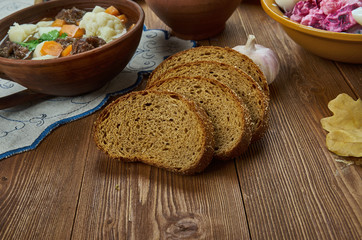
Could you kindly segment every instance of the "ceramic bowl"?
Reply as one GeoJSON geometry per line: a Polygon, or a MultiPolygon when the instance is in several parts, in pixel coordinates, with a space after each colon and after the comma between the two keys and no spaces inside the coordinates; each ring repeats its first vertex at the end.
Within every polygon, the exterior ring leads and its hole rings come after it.
{"type": "Polygon", "coordinates": [[[46,17],[53,17],[62,9],[68,9],[74,7],[91,11],[96,6],[100,6],[106,8],[113,5],[121,12],[128,16],[129,21],[136,25],[122,36],[102,46],[83,53],[61,58],[44,60],[21,60],[9,59],[0,57],[0,67],[1,77],[5,77],[22,85],[32,91],[39,93],[57,96],[71,96],[78,95],[99,89],[121,72],[128,63],[134,54],[136,50],[140,40],[143,28],[144,18],[144,13],[141,7],[133,1],[127,0],[76,0],[72,1],[52,1],[35,5],[19,11],[5,18],[0,20],[0,39],[4,39],[10,26],[15,22],[19,24],[37,22],[46,17]]]}
{"type": "Polygon", "coordinates": [[[241,0],[144,0],[152,10],[166,25],[172,29],[173,34],[182,39],[200,40],[212,37],[222,32],[225,27],[226,22],[241,2],[241,0]]]}
{"type": "Polygon", "coordinates": [[[353,63],[362,64],[362,34],[353,34],[334,32],[322,30],[302,25],[292,21],[285,17],[283,13],[276,4],[274,0],[261,0],[261,4],[265,12],[272,18],[279,23],[280,23],[287,35],[297,43],[308,51],[318,56],[331,60],[349,63],[353,63]]]}

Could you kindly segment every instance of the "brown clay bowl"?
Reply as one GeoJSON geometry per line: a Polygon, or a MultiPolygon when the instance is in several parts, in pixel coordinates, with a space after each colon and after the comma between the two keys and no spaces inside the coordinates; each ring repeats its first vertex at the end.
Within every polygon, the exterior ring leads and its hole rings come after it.
{"type": "Polygon", "coordinates": [[[171,28],[174,34],[178,37],[185,39],[200,40],[215,36],[223,31],[225,27],[225,24],[242,0],[144,0],[153,11],[165,24],[171,28]]]}
{"type": "Polygon", "coordinates": [[[72,1],[52,1],[35,5],[19,11],[5,18],[0,20],[0,39],[4,39],[10,26],[15,22],[19,24],[37,22],[46,17],[54,17],[62,8],[70,8],[74,7],[91,11],[95,6],[108,7],[112,5],[128,16],[129,21],[136,25],[124,35],[98,48],[79,54],[61,58],[44,60],[17,60],[4,58],[0,57],[0,67],[1,77],[6,77],[12,81],[16,82],[34,92],[44,94],[58,96],[71,96],[78,95],[96,90],[103,86],[121,72],[128,63],[134,54],[141,38],[144,20],[144,13],[141,7],[133,1],[127,0],[76,0],[72,1]]]}

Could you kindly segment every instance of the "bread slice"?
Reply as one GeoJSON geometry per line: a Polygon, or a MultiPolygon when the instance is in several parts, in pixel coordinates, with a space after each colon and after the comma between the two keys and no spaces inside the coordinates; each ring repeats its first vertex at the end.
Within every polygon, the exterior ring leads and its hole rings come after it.
{"type": "Polygon", "coordinates": [[[163,90],[167,90],[181,94],[196,102],[205,109],[213,124],[214,124],[215,148],[214,159],[225,160],[238,156],[248,148],[251,139],[250,122],[248,110],[234,92],[230,88],[216,80],[197,77],[174,77],[176,78],[163,79],[156,82],[151,89],[163,90]]]}
{"type": "Polygon", "coordinates": [[[212,161],[214,145],[213,127],[205,111],[195,103],[176,93],[155,91],[153,90],[143,90],[145,91],[132,92],[117,99],[109,105],[103,110],[95,123],[93,131],[95,143],[98,147],[112,158],[130,162],[138,161],[174,172],[185,174],[192,174],[202,171],[212,161]]]}
{"type": "MultiPolygon", "coordinates": [[[[207,78],[215,79],[231,88],[242,100],[249,110],[251,121],[252,141],[255,141],[261,138],[265,133],[268,127],[269,119],[269,99],[257,83],[247,74],[240,70],[229,65],[213,61],[196,61],[183,64],[170,69],[160,75],[159,79],[163,79],[181,76],[187,76],[191,77],[195,76],[199,76],[207,78]]],[[[156,80],[152,83],[155,84],[156,80]]]]}
{"type": "Polygon", "coordinates": [[[220,62],[231,65],[238,68],[242,70],[253,78],[260,86],[268,97],[269,95],[269,89],[266,78],[261,70],[250,58],[243,54],[242,54],[235,50],[227,47],[209,46],[202,46],[193,48],[179,52],[169,57],[160,64],[156,68],[151,74],[148,80],[150,83],[154,81],[160,77],[164,72],[171,68],[188,62],[197,61],[215,61],[220,62]]]}

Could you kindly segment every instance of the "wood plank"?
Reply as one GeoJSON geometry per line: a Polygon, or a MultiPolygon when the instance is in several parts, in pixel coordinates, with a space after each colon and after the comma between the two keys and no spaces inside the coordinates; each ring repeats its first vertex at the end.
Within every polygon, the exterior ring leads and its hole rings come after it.
{"type": "MultiPolygon", "coordinates": [[[[279,54],[281,62],[281,74],[270,87],[271,93],[271,118],[269,131],[264,139],[253,144],[250,149],[237,164],[247,217],[252,239],[359,239],[362,235],[361,224],[362,220],[361,197],[361,168],[356,166],[346,166],[335,161],[338,157],[330,153],[325,146],[325,133],[319,122],[321,118],[330,115],[327,105],[329,100],[333,99],[338,93],[343,92],[353,95],[352,91],[343,79],[344,77],[331,61],[325,60],[311,54],[302,49],[289,39],[273,21],[267,19],[260,13],[261,9],[247,5],[239,10],[243,18],[243,25],[245,29],[252,29],[261,45],[270,46],[279,54]],[[272,27],[276,35],[269,35],[267,29],[272,27]],[[263,22],[256,28],[252,21],[263,22]]],[[[354,67],[349,75],[351,79],[356,79],[354,67]]]]}
{"type": "Polygon", "coordinates": [[[39,145],[35,151],[31,151],[8,158],[0,161],[0,239],[69,239],[71,234],[83,173],[90,134],[90,130],[88,122],[90,118],[67,124],[55,130],[39,145]]]}
{"type": "Polygon", "coordinates": [[[194,176],[182,176],[171,173],[139,163],[124,163],[111,160],[93,146],[90,150],[87,164],[73,233],[73,239],[88,239],[92,238],[115,239],[167,239],[180,239],[188,237],[192,239],[245,239],[249,237],[241,196],[234,165],[232,161],[227,163],[215,163],[207,169],[205,173],[194,176]]]}
{"type": "MultiPolygon", "coordinates": [[[[320,119],[331,114],[326,104],[342,91],[354,96],[361,96],[361,66],[337,63],[322,59],[307,52],[294,43],[283,31],[279,25],[264,13],[258,4],[245,4],[253,0],[245,0],[229,20],[224,33],[212,39],[198,42],[199,45],[233,46],[245,43],[248,34],[255,34],[258,43],[271,48],[277,52],[282,64],[281,72],[271,87],[271,114],[270,128],[265,138],[251,145],[249,151],[241,156],[236,162],[214,163],[202,174],[194,176],[181,176],[138,163],[122,163],[110,160],[96,148],[92,140],[91,126],[98,113],[54,130],[35,150],[14,156],[0,161],[0,239],[110,239],[159,239],[163,238],[212,239],[356,239],[362,238],[361,181],[361,167],[338,162],[341,158],[329,152],[324,143],[326,133],[320,126],[320,119]]],[[[150,28],[169,29],[139,0],[146,13],[146,25],[150,28]]]]}
{"type": "Polygon", "coordinates": [[[361,98],[362,96],[362,64],[356,65],[358,64],[356,64],[336,63],[342,74],[345,78],[348,85],[352,88],[355,95],[350,97],[354,97],[354,99],[361,98]]]}

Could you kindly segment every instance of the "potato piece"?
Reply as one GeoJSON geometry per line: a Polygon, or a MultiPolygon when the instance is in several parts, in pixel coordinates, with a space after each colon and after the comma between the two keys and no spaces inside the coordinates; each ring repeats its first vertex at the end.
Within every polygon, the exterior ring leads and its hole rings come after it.
{"type": "Polygon", "coordinates": [[[51,27],[53,22],[55,21],[41,21],[36,24],[38,28],[39,27],[51,27]]]}
{"type": "Polygon", "coordinates": [[[46,34],[54,30],[60,31],[61,28],[59,27],[39,27],[38,30],[38,34],[39,38],[42,34],[46,34]]]}

